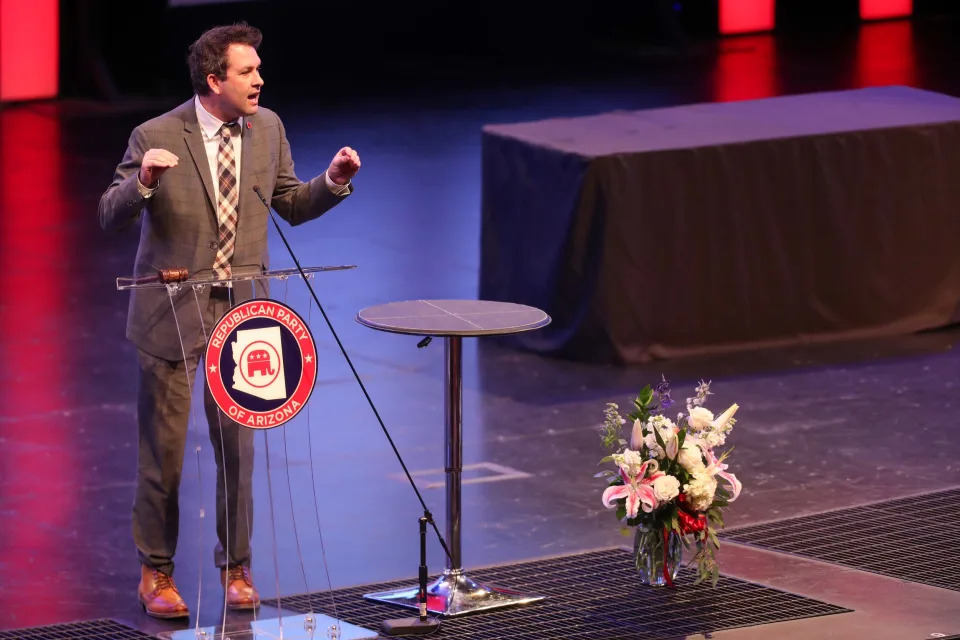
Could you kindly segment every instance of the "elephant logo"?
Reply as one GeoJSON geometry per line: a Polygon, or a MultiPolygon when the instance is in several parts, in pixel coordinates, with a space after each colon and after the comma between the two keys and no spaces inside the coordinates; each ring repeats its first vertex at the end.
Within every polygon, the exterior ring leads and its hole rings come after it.
{"type": "Polygon", "coordinates": [[[234,387],[259,397],[272,396],[285,393],[283,381],[277,378],[282,375],[282,358],[279,352],[279,329],[269,329],[255,330],[253,335],[240,333],[240,337],[247,337],[251,338],[245,345],[239,346],[239,357],[236,362],[237,366],[234,387]]]}
{"type": "Polygon", "coordinates": [[[270,376],[274,375],[276,371],[271,365],[270,353],[265,349],[257,349],[251,351],[246,355],[247,373],[246,378],[253,378],[254,374],[258,373],[263,376],[270,376]]]}

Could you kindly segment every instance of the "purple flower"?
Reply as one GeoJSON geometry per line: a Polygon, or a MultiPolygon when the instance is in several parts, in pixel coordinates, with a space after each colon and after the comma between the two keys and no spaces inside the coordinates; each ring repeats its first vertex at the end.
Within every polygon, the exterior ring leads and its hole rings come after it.
{"type": "Polygon", "coordinates": [[[671,397],[670,383],[662,373],[661,380],[654,390],[654,394],[658,402],[658,406],[657,413],[662,413],[675,403],[674,402],[671,397]]]}

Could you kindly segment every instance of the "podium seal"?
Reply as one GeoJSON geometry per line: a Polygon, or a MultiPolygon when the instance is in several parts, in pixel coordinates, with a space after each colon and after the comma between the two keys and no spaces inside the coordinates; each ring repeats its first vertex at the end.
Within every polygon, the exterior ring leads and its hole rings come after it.
{"type": "Polygon", "coordinates": [[[274,300],[260,299],[245,302],[227,311],[215,325],[209,336],[205,352],[205,377],[212,396],[221,410],[240,425],[255,429],[267,429],[279,426],[293,418],[304,407],[312,392],[317,378],[316,345],[308,326],[290,307],[274,300]]]}

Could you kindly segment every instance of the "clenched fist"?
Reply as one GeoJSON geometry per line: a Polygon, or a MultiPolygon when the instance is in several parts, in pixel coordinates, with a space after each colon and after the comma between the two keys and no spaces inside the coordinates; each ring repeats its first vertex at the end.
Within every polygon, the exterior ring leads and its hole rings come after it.
{"type": "Polygon", "coordinates": [[[341,185],[348,183],[359,170],[361,165],[359,157],[356,151],[349,147],[344,147],[336,153],[327,171],[328,178],[336,184],[341,185]]]}
{"type": "Polygon", "coordinates": [[[178,157],[165,149],[149,149],[144,155],[139,174],[139,180],[142,185],[151,188],[155,188],[157,182],[162,174],[168,169],[177,166],[178,162],[178,157]]]}

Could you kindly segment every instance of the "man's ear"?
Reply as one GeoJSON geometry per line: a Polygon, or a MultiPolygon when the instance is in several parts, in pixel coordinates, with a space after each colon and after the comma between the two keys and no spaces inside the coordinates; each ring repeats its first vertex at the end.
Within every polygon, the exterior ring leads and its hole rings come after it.
{"type": "Polygon", "coordinates": [[[219,95],[221,91],[220,90],[220,82],[216,75],[212,74],[208,74],[206,79],[209,87],[215,94],[219,95]]]}

